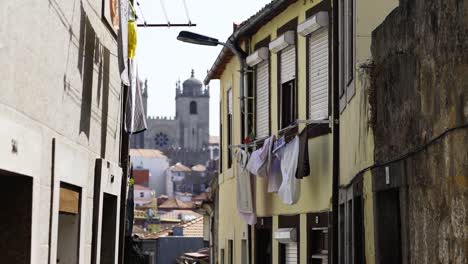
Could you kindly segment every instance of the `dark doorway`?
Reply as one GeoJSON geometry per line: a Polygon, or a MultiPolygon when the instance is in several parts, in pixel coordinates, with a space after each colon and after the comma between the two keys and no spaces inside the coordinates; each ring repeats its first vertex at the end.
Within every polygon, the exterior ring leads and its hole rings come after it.
{"type": "Polygon", "coordinates": [[[255,264],[272,264],[272,220],[269,216],[264,218],[259,218],[255,227],[255,264]]]}
{"type": "Polygon", "coordinates": [[[0,233],[2,237],[0,241],[0,263],[6,263],[25,264],[30,263],[31,239],[32,209],[32,178],[24,176],[14,175],[8,175],[0,170],[0,176],[2,179],[2,183],[0,186],[0,200],[1,198],[0,209],[1,214],[0,221],[0,233]]]}
{"type": "Polygon", "coordinates": [[[377,259],[376,263],[387,264],[402,263],[402,252],[401,227],[400,208],[399,189],[391,189],[389,190],[381,191],[376,193],[376,210],[377,240],[377,259]]]}
{"type": "Polygon", "coordinates": [[[100,264],[113,264],[115,261],[115,256],[116,230],[117,208],[117,198],[116,196],[104,193],[103,200],[102,222],[101,243],[100,264]]]}

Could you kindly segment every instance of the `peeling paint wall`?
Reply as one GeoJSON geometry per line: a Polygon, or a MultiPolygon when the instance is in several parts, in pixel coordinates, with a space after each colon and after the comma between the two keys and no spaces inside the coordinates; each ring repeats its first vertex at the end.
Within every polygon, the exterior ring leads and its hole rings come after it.
{"type": "MultiPolygon", "coordinates": [[[[389,15],[383,24],[373,32],[372,52],[374,60],[373,77],[373,90],[375,94],[372,103],[374,113],[375,161],[384,162],[395,158],[429,142],[447,129],[468,124],[468,1],[418,0],[414,1],[400,0],[400,6],[389,15]]],[[[466,127],[448,133],[424,150],[406,158],[405,167],[408,188],[407,213],[409,256],[409,263],[468,263],[468,256],[468,131],[466,127]]]]}

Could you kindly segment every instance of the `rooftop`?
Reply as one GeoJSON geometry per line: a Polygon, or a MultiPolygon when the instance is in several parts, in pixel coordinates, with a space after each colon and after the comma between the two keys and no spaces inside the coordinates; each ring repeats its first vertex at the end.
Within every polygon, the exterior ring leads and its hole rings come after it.
{"type": "Polygon", "coordinates": [[[140,157],[153,158],[167,159],[167,156],[163,155],[165,154],[159,150],[155,149],[130,149],[130,156],[140,157]]]}
{"type": "Polygon", "coordinates": [[[159,207],[159,209],[190,209],[195,208],[195,204],[192,202],[184,202],[179,200],[175,198],[169,198],[168,200],[162,203],[159,207]]]}

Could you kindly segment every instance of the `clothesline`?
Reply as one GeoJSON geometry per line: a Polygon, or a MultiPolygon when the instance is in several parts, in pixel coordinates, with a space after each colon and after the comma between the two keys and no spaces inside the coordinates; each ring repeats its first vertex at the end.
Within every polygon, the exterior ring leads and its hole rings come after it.
{"type": "MultiPolygon", "coordinates": [[[[279,133],[290,130],[291,129],[296,128],[298,124],[303,123],[307,125],[314,124],[314,125],[323,124],[328,124],[331,122],[327,119],[328,120],[314,120],[308,119],[310,120],[297,120],[287,127],[280,130],[277,132],[279,133]]],[[[257,144],[263,141],[270,136],[266,136],[259,139],[257,139],[249,143],[242,144],[230,145],[227,147],[232,148],[238,148],[255,147],[258,145],[257,144]]]]}

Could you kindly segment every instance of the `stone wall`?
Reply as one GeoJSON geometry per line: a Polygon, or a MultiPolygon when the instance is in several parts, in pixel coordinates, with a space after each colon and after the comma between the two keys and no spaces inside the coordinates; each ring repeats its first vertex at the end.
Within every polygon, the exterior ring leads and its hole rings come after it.
{"type": "Polygon", "coordinates": [[[372,51],[374,62],[370,71],[373,77],[370,101],[372,107],[373,125],[375,136],[375,159],[377,163],[391,160],[420,147],[442,134],[449,128],[462,127],[447,133],[426,148],[405,158],[405,169],[408,189],[408,197],[406,202],[409,254],[409,263],[468,263],[468,129],[466,125],[468,121],[468,2],[452,0],[401,0],[400,4],[372,34],[372,51]]]}

